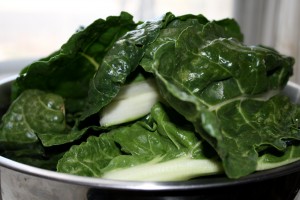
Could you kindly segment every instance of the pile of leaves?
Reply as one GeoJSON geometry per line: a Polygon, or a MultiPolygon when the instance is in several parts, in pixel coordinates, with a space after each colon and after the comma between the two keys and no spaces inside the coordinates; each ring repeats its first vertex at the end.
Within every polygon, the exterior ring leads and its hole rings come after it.
{"type": "Polygon", "coordinates": [[[237,23],[232,19],[209,21],[202,15],[189,15],[178,16],[168,13],[156,20],[136,23],[129,13],[123,12],[118,16],[110,16],[106,20],[98,19],[87,27],[79,30],[56,52],[25,67],[12,85],[12,102],[7,112],[2,118],[0,128],[0,151],[1,155],[20,162],[39,167],[77,175],[130,180],[151,180],[158,181],[185,180],[206,175],[223,173],[230,178],[239,178],[260,170],[270,169],[300,160],[300,133],[298,125],[300,114],[300,108],[281,92],[286,85],[293,71],[294,58],[282,55],[274,49],[262,46],[248,46],[243,43],[243,36],[237,23]],[[124,119],[122,123],[100,124],[99,120],[104,116],[108,107],[127,98],[129,103],[133,99],[142,104],[147,104],[149,96],[135,93],[118,98],[124,87],[151,80],[155,91],[150,94],[156,97],[148,111],[135,117],[129,114],[137,109],[134,102],[125,110],[116,114],[124,119]]]}

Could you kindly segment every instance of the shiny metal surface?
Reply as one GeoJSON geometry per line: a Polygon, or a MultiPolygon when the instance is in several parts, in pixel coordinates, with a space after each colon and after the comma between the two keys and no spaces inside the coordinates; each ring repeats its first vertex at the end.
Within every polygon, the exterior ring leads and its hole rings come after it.
{"type": "MultiPolygon", "coordinates": [[[[45,199],[64,200],[70,199],[74,200],[111,199],[168,199],[197,199],[201,198],[210,199],[226,199],[233,195],[237,198],[229,198],[228,199],[237,199],[239,195],[238,191],[245,192],[258,191],[260,184],[264,185],[266,181],[275,183],[277,179],[281,182],[286,181],[290,183],[288,194],[291,194],[291,198],[286,197],[285,199],[291,199],[295,196],[300,184],[300,162],[295,163],[274,169],[255,173],[249,176],[236,180],[231,180],[221,176],[205,177],[189,181],[171,182],[138,182],[109,180],[97,178],[83,177],[54,172],[22,164],[0,156],[0,176],[1,196],[3,200],[41,200],[45,199]]],[[[5,107],[9,104],[10,83],[16,76],[11,77],[0,80],[0,114],[4,112],[5,107]]],[[[284,92],[292,98],[296,102],[300,102],[300,86],[290,82],[284,92]]]]}

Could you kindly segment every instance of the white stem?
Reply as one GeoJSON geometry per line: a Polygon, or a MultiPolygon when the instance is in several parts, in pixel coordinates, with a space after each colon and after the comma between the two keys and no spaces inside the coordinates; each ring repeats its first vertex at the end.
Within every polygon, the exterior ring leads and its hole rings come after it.
{"type": "Polygon", "coordinates": [[[147,163],[123,169],[118,169],[110,171],[105,173],[102,178],[119,180],[142,181],[175,181],[186,180],[192,177],[209,175],[216,174],[223,172],[222,165],[214,160],[206,159],[192,159],[187,156],[183,156],[175,159],[164,162],[156,162],[160,159],[155,159],[147,163]]]}
{"type": "Polygon", "coordinates": [[[149,113],[152,107],[159,100],[159,96],[154,80],[146,80],[148,81],[143,81],[135,83],[130,84],[122,87],[119,93],[112,102],[102,109],[100,116],[100,126],[110,126],[132,121],[144,116],[149,113]]]}

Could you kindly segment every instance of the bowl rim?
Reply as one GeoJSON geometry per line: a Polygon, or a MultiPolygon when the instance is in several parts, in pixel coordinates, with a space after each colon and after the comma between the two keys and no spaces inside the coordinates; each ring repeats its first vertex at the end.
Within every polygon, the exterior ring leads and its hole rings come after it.
{"type": "Polygon", "coordinates": [[[199,178],[187,181],[168,181],[164,182],[148,181],[129,181],[106,179],[94,177],[87,177],[57,172],[39,168],[14,161],[4,157],[0,156],[0,170],[2,166],[3,167],[10,170],[24,174],[40,178],[45,179],[89,187],[107,189],[130,190],[155,191],[178,190],[209,189],[213,188],[233,186],[264,181],[280,177],[298,172],[300,172],[300,160],[293,163],[276,168],[262,171],[255,172],[247,176],[237,179],[230,179],[224,176],[215,176],[199,177],[199,178]]]}

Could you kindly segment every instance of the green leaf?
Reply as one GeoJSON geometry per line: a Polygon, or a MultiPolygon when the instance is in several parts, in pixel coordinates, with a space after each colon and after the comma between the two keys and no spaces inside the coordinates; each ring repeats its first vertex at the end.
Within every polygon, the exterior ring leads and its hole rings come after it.
{"type": "Polygon", "coordinates": [[[82,120],[98,112],[114,98],[119,91],[121,86],[125,83],[126,79],[137,67],[144,54],[147,46],[155,40],[159,33],[160,29],[174,17],[172,13],[168,13],[157,21],[153,21],[145,22],[137,26],[135,30],[129,31],[123,36],[117,40],[105,56],[98,70],[92,80],[90,85],[88,98],[87,101],[88,104],[81,117],[82,120]]]}
{"type": "Polygon", "coordinates": [[[153,108],[150,117],[145,121],[140,121],[131,125],[114,129],[107,133],[102,133],[98,138],[90,137],[87,142],[71,148],[58,163],[58,171],[80,175],[102,177],[112,179],[139,180],[186,180],[197,176],[220,173],[222,169],[218,162],[213,158],[208,158],[204,155],[203,148],[203,144],[196,136],[190,123],[184,120],[179,124],[174,123],[173,119],[177,119],[178,115],[175,111],[167,112],[168,109],[160,104],[156,104],[153,108]],[[186,167],[190,169],[183,173],[181,172],[186,167]]]}
{"type": "Polygon", "coordinates": [[[223,22],[196,23],[192,26],[177,27],[175,31],[173,27],[166,27],[157,39],[147,50],[141,64],[145,70],[154,74],[164,99],[175,109],[187,119],[192,122],[197,132],[215,148],[222,160],[227,175],[231,178],[237,178],[252,173],[256,168],[258,155],[257,148],[270,145],[282,150],[286,147],[283,138],[299,139],[299,130],[290,129],[294,124],[293,119],[299,117],[295,110],[295,106],[282,96],[274,97],[268,101],[269,97],[273,95],[272,91],[282,89],[286,84],[289,77],[292,73],[292,66],[294,62],[292,58],[283,56],[271,49],[255,46],[246,46],[241,43],[241,38],[237,28],[232,29],[223,22]],[[256,100],[256,94],[260,96],[256,100]]]}
{"type": "Polygon", "coordinates": [[[102,175],[102,169],[115,157],[120,155],[120,151],[114,142],[109,134],[103,134],[99,137],[92,136],[88,138],[87,142],[84,142],[77,146],[73,146],[68,152],[66,152],[62,159],[58,162],[57,166],[57,170],[60,172],[85,176],[89,176],[98,177],[102,175]]]}
{"type": "Polygon", "coordinates": [[[50,132],[37,133],[39,138],[41,141],[43,145],[43,146],[48,147],[70,143],[80,139],[87,131],[90,127],[87,127],[79,130],[77,127],[72,128],[66,127],[66,129],[62,132],[48,131],[50,132]]]}
{"type": "Polygon", "coordinates": [[[217,147],[223,160],[223,164],[227,171],[231,176],[240,176],[252,172],[257,168],[258,160],[258,155],[260,148],[273,147],[277,148],[278,150],[285,151],[288,146],[284,140],[291,139],[300,140],[300,133],[297,125],[294,120],[299,118],[299,112],[297,107],[291,103],[288,98],[280,95],[277,95],[266,101],[262,101],[259,99],[248,99],[236,101],[223,106],[216,111],[216,115],[220,122],[221,132],[222,137],[219,141],[217,147]],[[242,164],[246,166],[238,168],[242,164]]]}
{"type": "Polygon", "coordinates": [[[136,24],[134,23],[130,14],[122,12],[120,16],[113,16],[109,17],[105,20],[101,19],[97,20],[87,27],[77,32],[57,51],[47,57],[33,63],[26,67],[14,83],[13,88],[13,97],[15,98],[27,89],[37,89],[57,94],[66,99],[66,109],[71,112],[77,112],[82,111],[88,91],[90,80],[93,76],[102,62],[103,58],[114,44],[116,40],[128,31],[136,27],[136,24]]]}
{"type": "Polygon", "coordinates": [[[19,148],[18,145],[31,144],[37,144],[40,142],[44,147],[58,145],[72,142],[80,138],[84,134],[87,129],[77,130],[75,125],[73,129],[72,129],[67,125],[65,119],[64,100],[59,96],[51,93],[47,93],[37,90],[26,90],[12,103],[7,113],[3,116],[0,128],[0,141],[4,147],[8,145],[12,147],[19,148]]]}
{"type": "Polygon", "coordinates": [[[262,170],[270,169],[278,167],[292,163],[300,160],[300,146],[299,141],[298,143],[290,145],[284,150],[286,151],[267,152],[262,155],[258,160],[257,169],[255,169],[259,171],[262,170]]]}
{"type": "Polygon", "coordinates": [[[59,132],[63,132],[65,129],[64,104],[63,99],[59,96],[52,94],[45,93],[41,91],[37,90],[27,90],[18,97],[11,105],[7,113],[3,116],[2,120],[1,129],[0,141],[6,143],[4,142],[25,143],[34,143],[39,141],[38,137],[36,133],[43,133],[51,131],[59,132]]]}

